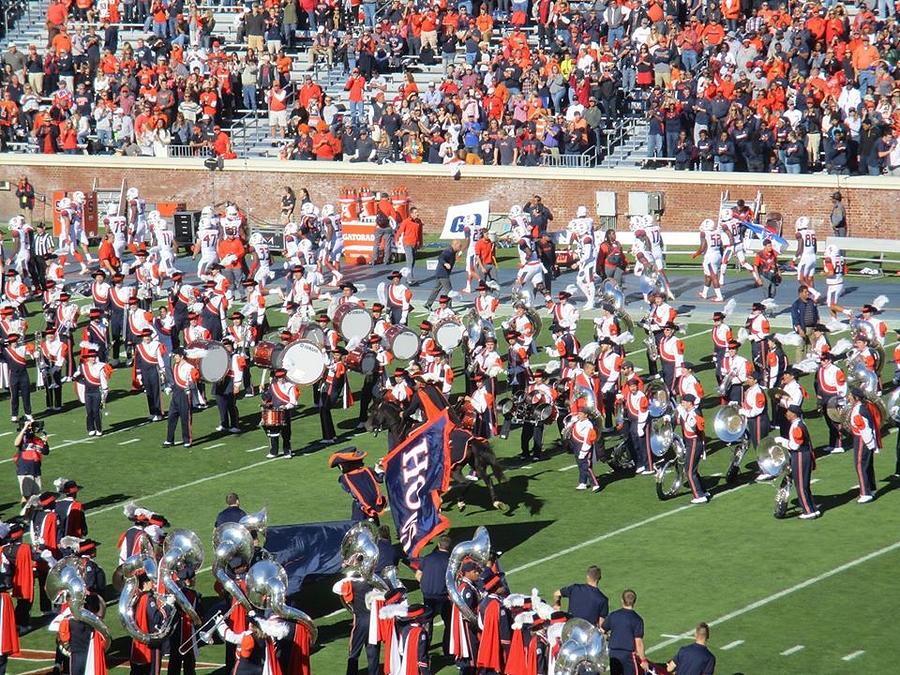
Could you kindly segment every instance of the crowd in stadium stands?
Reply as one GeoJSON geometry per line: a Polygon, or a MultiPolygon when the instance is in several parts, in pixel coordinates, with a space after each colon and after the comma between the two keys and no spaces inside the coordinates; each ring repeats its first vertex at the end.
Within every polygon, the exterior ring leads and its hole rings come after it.
{"type": "Polygon", "coordinates": [[[266,111],[273,144],[284,159],[538,165],[549,155],[590,153],[603,145],[604,132],[626,115],[646,118],[650,156],[677,169],[801,173],[900,174],[900,70],[900,29],[893,0],[879,0],[851,15],[837,2],[614,0],[577,3],[564,0],[433,0],[399,0],[386,4],[355,0],[270,0],[240,8],[233,16],[238,45],[225,45],[211,8],[177,0],[52,0],[47,10],[48,43],[8,48],[3,54],[0,143],[27,142],[38,152],[167,155],[178,145],[186,154],[211,153],[227,158],[234,156],[226,128],[240,110],[266,111]],[[311,74],[292,82],[292,62],[299,50],[345,74],[344,96],[335,101],[311,74]],[[119,43],[119,22],[142,23],[147,37],[133,43],[119,43]],[[422,67],[438,64],[444,69],[441,82],[416,78],[422,67]],[[388,77],[401,79],[397,94],[388,77]]]}

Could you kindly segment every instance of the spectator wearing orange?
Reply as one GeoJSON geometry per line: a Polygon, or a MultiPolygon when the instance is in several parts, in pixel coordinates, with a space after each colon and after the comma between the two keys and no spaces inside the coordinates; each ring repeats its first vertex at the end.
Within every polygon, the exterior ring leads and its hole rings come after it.
{"type": "Polygon", "coordinates": [[[283,137],[288,124],[287,97],[287,93],[278,81],[275,81],[267,94],[266,99],[269,110],[269,122],[271,135],[276,138],[283,137]]]}
{"type": "Polygon", "coordinates": [[[851,61],[858,84],[860,92],[864,95],[868,92],[868,86],[875,86],[875,68],[880,59],[880,55],[878,50],[874,45],[864,39],[851,53],[851,61]]]}
{"type": "Polygon", "coordinates": [[[727,26],[728,30],[732,31],[736,31],[741,17],[741,0],[721,0],[720,7],[727,26]]]}
{"type": "Polygon", "coordinates": [[[364,118],[364,93],[366,85],[366,80],[360,73],[359,68],[354,68],[345,84],[345,90],[349,92],[348,97],[352,124],[355,126],[364,118]]]}
{"type": "Polygon", "coordinates": [[[48,46],[52,46],[53,40],[59,31],[60,27],[65,25],[67,18],[68,11],[67,6],[62,0],[51,0],[47,10],[47,19],[46,24],[48,32],[48,46]]]}

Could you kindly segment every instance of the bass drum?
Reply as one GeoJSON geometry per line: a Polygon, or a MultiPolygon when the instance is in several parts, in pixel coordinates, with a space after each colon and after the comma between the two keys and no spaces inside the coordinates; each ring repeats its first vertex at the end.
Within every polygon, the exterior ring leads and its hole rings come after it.
{"type": "Polygon", "coordinates": [[[281,358],[285,347],[282,343],[270,340],[264,340],[259,342],[255,345],[252,357],[254,365],[262,368],[273,369],[281,366],[281,358]]]}
{"type": "Polygon", "coordinates": [[[401,325],[394,325],[385,331],[383,339],[387,349],[393,354],[395,358],[402,360],[412,360],[418,355],[420,346],[419,338],[417,334],[405,326],[401,325]]]}
{"type": "Polygon", "coordinates": [[[448,353],[459,346],[465,333],[465,329],[461,322],[455,318],[448,318],[439,322],[433,329],[433,335],[436,342],[441,349],[448,353]]]}
{"type": "Polygon", "coordinates": [[[303,323],[300,327],[296,334],[297,338],[313,342],[319,346],[324,348],[325,342],[325,333],[316,323],[303,323]]]}
{"type": "Polygon", "coordinates": [[[230,355],[220,342],[203,340],[186,344],[186,360],[197,368],[201,378],[206,382],[215,384],[223,380],[229,370],[230,355]],[[193,351],[194,355],[189,354],[193,351]]]}
{"type": "Polygon", "coordinates": [[[308,385],[315,384],[324,376],[328,363],[328,358],[322,347],[309,340],[296,340],[285,346],[279,360],[279,365],[287,371],[287,379],[296,385],[308,385]]]}
{"type": "Polygon", "coordinates": [[[374,320],[369,310],[354,303],[343,303],[334,311],[333,324],[345,340],[349,341],[355,338],[361,340],[368,337],[374,326],[374,320]]]}
{"type": "Polygon", "coordinates": [[[346,367],[350,370],[368,375],[375,371],[378,364],[376,355],[373,352],[358,346],[357,348],[349,351],[344,360],[346,367]]]}

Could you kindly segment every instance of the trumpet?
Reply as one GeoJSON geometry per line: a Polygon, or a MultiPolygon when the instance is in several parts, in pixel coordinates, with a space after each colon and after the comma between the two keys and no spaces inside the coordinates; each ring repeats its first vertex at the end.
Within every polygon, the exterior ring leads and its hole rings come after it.
{"type": "Polygon", "coordinates": [[[195,647],[211,643],[213,639],[213,635],[217,630],[230,616],[239,605],[236,603],[224,614],[220,611],[196,629],[191,636],[184,641],[179,647],[178,650],[181,655],[185,655],[195,647]]]}

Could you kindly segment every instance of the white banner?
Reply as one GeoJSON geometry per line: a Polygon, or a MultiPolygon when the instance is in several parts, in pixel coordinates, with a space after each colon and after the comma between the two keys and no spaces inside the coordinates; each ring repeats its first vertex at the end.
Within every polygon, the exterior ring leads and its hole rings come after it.
{"type": "Polygon", "coordinates": [[[465,204],[452,206],[448,208],[444,227],[440,237],[442,239],[461,239],[465,238],[463,221],[466,216],[471,214],[475,216],[476,226],[481,226],[486,228],[488,224],[490,205],[489,201],[481,201],[465,204]]]}

